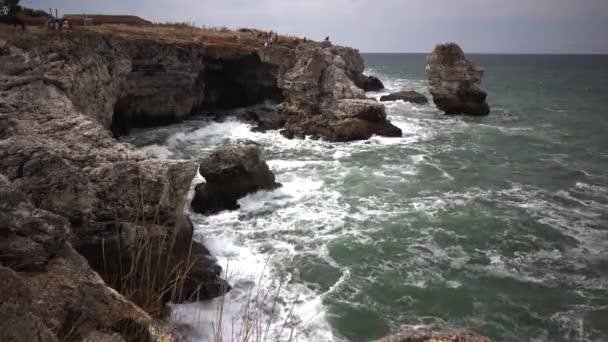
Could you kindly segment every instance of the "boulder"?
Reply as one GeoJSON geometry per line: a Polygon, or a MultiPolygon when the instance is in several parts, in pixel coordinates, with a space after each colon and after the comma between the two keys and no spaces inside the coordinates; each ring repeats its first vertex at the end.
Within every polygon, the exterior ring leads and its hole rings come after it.
{"type": "Polygon", "coordinates": [[[424,330],[416,330],[414,331],[408,331],[398,335],[387,337],[374,342],[492,342],[487,338],[468,331],[431,332],[424,330]]]}
{"type": "Polygon", "coordinates": [[[442,44],[437,45],[434,51],[428,56],[426,69],[430,87],[430,92],[437,107],[447,114],[463,114],[480,116],[489,114],[490,109],[486,101],[487,94],[480,88],[484,71],[483,67],[466,59],[463,50],[455,43],[442,44]]]}
{"type": "Polygon", "coordinates": [[[270,170],[268,166],[261,156],[261,149],[253,143],[226,145],[216,150],[208,157],[201,162],[199,170],[206,182],[196,186],[194,198],[191,205],[194,211],[205,214],[211,214],[226,210],[234,210],[239,208],[237,201],[248,194],[265,189],[270,190],[281,186],[275,180],[274,174],[270,170]]]}
{"type": "Polygon", "coordinates": [[[377,77],[373,76],[365,76],[364,74],[363,78],[362,89],[367,92],[374,91],[379,91],[384,89],[385,88],[383,84],[377,77]]]}
{"type": "Polygon", "coordinates": [[[399,92],[392,93],[388,95],[381,96],[380,101],[384,102],[389,101],[399,101],[399,100],[416,104],[428,104],[428,99],[423,95],[414,91],[401,91],[399,92]]]}

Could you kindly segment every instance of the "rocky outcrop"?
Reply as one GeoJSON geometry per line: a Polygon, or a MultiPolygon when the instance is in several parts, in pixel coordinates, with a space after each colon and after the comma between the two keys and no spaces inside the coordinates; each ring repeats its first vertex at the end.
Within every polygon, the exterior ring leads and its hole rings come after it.
{"type": "Polygon", "coordinates": [[[383,89],[385,88],[383,84],[377,77],[373,76],[363,76],[363,82],[361,86],[362,89],[367,92],[384,90],[383,89]]]}
{"type": "Polygon", "coordinates": [[[490,342],[489,339],[471,332],[465,331],[452,331],[439,333],[421,330],[403,332],[402,334],[384,338],[374,342],[490,342]]]}
{"type": "MultiPolygon", "coordinates": [[[[204,248],[192,240],[193,228],[184,211],[186,196],[197,167],[189,161],[165,161],[153,160],[112,138],[109,129],[113,122],[114,106],[127,92],[132,64],[130,44],[117,38],[83,33],[67,37],[31,35],[27,39],[0,43],[0,171],[4,184],[15,194],[0,196],[1,215],[0,220],[0,264],[11,277],[32,285],[31,292],[23,292],[23,309],[35,301],[41,320],[57,320],[44,325],[48,331],[39,333],[61,339],[65,329],[73,331],[71,324],[81,324],[95,334],[96,329],[115,331],[126,322],[152,321],[150,316],[106,285],[102,279],[122,293],[141,293],[144,288],[160,295],[159,308],[165,300],[180,301],[215,297],[228,288],[219,277],[220,271],[204,248]],[[162,273],[163,280],[151,285],[128,279],[141,279],[144,264],[155,272],[169,271],[162,273]],[[148,259],[140,259],[144,248],[148,259]],[[196,270],[187,274],[186,269],[196,270]]],[[[0,320],[12,322],[18,312],[8,307],[0,320]]],[[[166,45],[177,56],[189,47],[166,45]]],[[[165,87],[160,76],[153,81],[159,83],[156,90],[165,87]]],[[[139,305],[146,304],[134,296],[139,305]]],[[[175,102],[176,109],[183,108],[175,102]]]]}
{"type": "Polygon", "coordinates": [[[155,321],[144,311],[107,286],[97,273],[92,270],[86,260],[74,250],[70,241],[74,228],[66,218],[36,207],[25,193],[21,191],[4,176],[0,176],[0,280],[0,341],[79,341],[91,336],[116,341],[130,340],[151,341],[175,341],[177,337],[168,329],[155,321]]]}
{"type": "Polygon", "coordinates": [[[208,214],[214,213],[224,210],[234,210],[239,208],[237,201],[246,195],[264,189],[272,190],[280,186],[275,180],[275,176],[261,157],[261,151],[259,147],[252,143],[226,145],[211,153],[211,155],[201,162],[199,170],[206,182],[196,186],[192,207],[197,212],[208,214]]]}
{"type": "Polygon", "coordinates": [[[114,41],[128,56],[128,72],[119,87],[119,94],[115,102],[112,129],[115,136],[125,134],[133,127],[155,126],[180,121],[195,112],[202,104],[205,99],[205,84],[202,80],[201,74],[204,69],[203,61],[205,50],[200,44],[190,43],[183,43],[177,46],[169,44],[155,44],[148,41],[135,40],[122,42],[114,41]]]}
{"type": "Polygon", "coordinates": [[[394,101],[401,101],[408,102],[416,104],[428,104],[428,99],[422,94],[418,93],[414,91],[401,91],[379,97],[381,102],[394,101]]]}
{"type": "Polygon", "coordinates": [[[298,48],[288,56],[278,80],[279,87],[283,92],[286,100],[279,107],[279,111],[285,118],[284,135],[290,137],[306,137],[321,138],[331,141],[345,141],[367,139],[374,134],[388,136],[401,136],[401,131],[387,120],[384,107],[371,99],[367,99],[364,92],[357,84],[362,76],[363,62],[357,51],[349,48],[334,46],[324,48],[316,44],[298,48]]]}
{"type": "Polygon", "coordinates": [[[463,51],[457,44],[453,43],[442,44],[437,45],[434,51],[428,56],[426,69],[430,87],[430,91],[433,97],[434,102],[438,108],[448,114],[488,115],[490,111],[489,107],[486,101],[487,94],[480,87],[484,71],[481,66],[466,59],[463,51]]]}
{"type": "MultiPolygon", "coordinates": [[[[12,324],[24,317],[31,318],[31,331],[44,340],[65,340],[65,334],[78,334],[76,340],[91,338],[115,339],[124,330],[143,330],[160,331],[153,319],[136,305],[140,305],[155,317],[161,316],[162,302],[205,299],[220,295],[230,288],[219,276],[221,271],[204,247],[193,241],[193,226],[184,213],[186,195],[197,168],[192,162],[155,160],[112,138],[132,128],[177,121],[207,106],[227,107],[269,100],[282,102],[278,111],[255,116],[270,129],[284,128],[288,135],[302,137],[309,135],[334,141],[365,139],[374,134],[397,136],[402,132],[387,121],[383,105],[367,99],[360,86],[364,62],[356,50],[310,42],[296,49],[279,46],[270,50],[227,43],[204,44],[189,37],[152,37],[135,27],[106,32],[103,27],[88,27],[72,35],[57,35],[38,32],[0,42],[0,180],[12,195],[0,196],[0,267],[13,286],[25,283],[22,293],[2,292],[19,299],[2,306],[0,321],[12,324]],[[150,303],[140,295],[147,289],[158,296],[150,303]],[[142,280],[157,279],[151,288],[142,280]],[[240,97],[235,103],[230,96],[240,97]]],[[[224,197],[215,197],[216,206],[234,207],[238,196],[260,189],[276,187],[275,179],[257,153],[247,146],[241,165],[228,169],[242,174],[240,179],[205,166],[200,169],[208,179],[207,194],[221,192],[212,183],[230,185],[224,197]]]]}

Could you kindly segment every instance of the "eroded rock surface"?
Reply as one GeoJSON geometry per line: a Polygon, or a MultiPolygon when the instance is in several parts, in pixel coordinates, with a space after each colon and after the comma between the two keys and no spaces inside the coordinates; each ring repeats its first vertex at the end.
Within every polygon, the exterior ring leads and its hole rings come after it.
{"type": "Polygon", "coordinates": [[[484,71],[483,67],[466,59],[463,50],[455,43],[438,44],[433,52],[428,56],[426,69],[430,87],[430,91],[433,97],[434,102],[438,108],[448,114],[489,115],[490,109],[486,101],[487,94],[480,88],[484,71]]]}
{"type": "Polygon", "coordinates": [[[334,141],[344,141],[368,139],[374,134],[394,137],[402,135],[401,130],[390,123],[387,119],[383,105],[365,97],[365,92],[357,85],[363,76],[363,61],[356,50],[339,46],[323,47],[319,45],[309,45],[295,50],[287,59],[278,80],[279,88],[284,92],[285,100],[279,107],[279,111],[285,117],[284,136],[301,138],[308,136],[334,141]]]}
{"type": "MultiPolygon", "coordinates": [[[[226,286],[207,251],[192,241],[193,226],[183,213],[187,194],[197,166],[189,161],[165,161],[153,160],[112,138],[110,131],[115,104],[128,88],[128,76],[133,67],[129,44],[117,38],[83,33],[66,37],[33,35],[27,39],[0,43],[0,172],[3,186],[11,190],[0,196],[0,264],[10,276],[32,285],[30,293],[23,293],[26,308],[28,299],[35,302],[44,326],[39,334],[62,340],[64,332],[74,330],[67,324],[81,324],[93,335],[98,326],[111,332],[115,324],[134,321],[153,321],[148,315],[106,285],[100,276],[124,293],[125,289],[119,280],[126,276],[130,266],[144,263],[136,257],[143,246],[148,246],[150,258],[144,261],[154,270],[169,269],[169,277],[191,265],[196,271],[183,281],[183,291],[178,291],[171,282],[156,284],[158,293],[180,293],[163,299],[179,301],[218,296],[226,286]]],[[[0,321],[13,322],[18,311],[9,308],[3,311],[0,321]]],[[[164,48],[179,56],[187,47],[159,44],[158,49],[164,48]]],[[[175,102],[176,112],[182,107],[175,102]]]]}
{"type": "Polygon", "coordinates": [[[385,88],[383,84],[377,77],[373,76],[363,76],[363,82],[361,87],[364,91],[368,92],[373,91],[379,91],[384,89],[385,88]]]}
{"type": "MultiPolygon", "coordinates": [[[[269,50],[226,43],[210,44],[168,37],[150,37],[139,31],[130,36],[117,27],[115,32],[103,32],[103,27],[83,28],[73,36],[37,33],[0,42],[0,182],[4,192],[0,199],[0,265],[5,281],[1,292],[9,294],[1,305],[0,323],[12,325],[25,319],[22,331],[0,330],[11,339],[35,340],[34,335],[45,341],[66,340],[66,334],[77,340],[121,340],[124,330],[146,331],[151,340],[162,340],[152,332],[164,331],[147,314],[107,285],[123,293],[135,290],[120,283],[126,273],[124,266],[147,264],[154,272],[165,269],[180,273],[187,266],[192,272],[177,283],[157,288],[164,300],[184,301],[210,298],[221,294],[230,288],[219,276],[220,269],[203,246],[193,241],[193,226],[184,213],[185,199],[197,166],[191,162],[155,160],[112,138],[133,128],[178,121],[206,106],[233,106],[226,94],[213,92],[221,88],[245,97],[245,105],[268,100],[282,102],[278,110],[252,115],[252,119],[262,122],[260,129],[284,129],[287,135],[299,137],[310,136],[335,141],[366,139],[372,135],[401,136],[401,131],[387,121],[384,106],[366,98],[362,89],[363,61],[357,50],[310,42],[294,49],[281,46],[269,50]],[[239,63],[242,59],[248,62],[246,79],[222,80],[224,76],[241,76],[239,63]],[[157,246],[147,254],[149,259],[139,259],[142,246],[157,246]]],[[[229,185],[216,190],[216,206],[234,207],[239,197],[256,190],[278,186],[255,148],[246,147],[240,163],[227,174],[220,170],[201,168],[210,183],[229,185]]],[[[128,274],[134,279],[146,279],[139,269],[128,274]]],[[[208,193],[213,193],[211,184],[206,186],[208,193]]]]}
{"type": "Polygon", "coordinates": [[[214,213],[224,210],[233,210],[239,208],[237,201],[246,195],[264,189],[270,190],[281,186],[275,181],[275,177],[262,157],[260,148],[252,143],[244,143],[240,144],[232,144],[224,146],[211,153],[212,154],[200,163],[200,172],[207,182],[196,186],[195,194],[191,207],[198,212],[208,214],[214,213]]]}
{"type": "Polygon", "coordinates": [[[418,93],[414,91],[401,91],[385,95],[380,97],[380,101],[384,102],[389,101],[399,101],[399,100],[416,104],[428,104],[428,99],[422,94],[418,93]]]}
{"type": "Polygon", "coordinates": [[[69,240],[72,235],[72,226],[66,218],[35,207],[26,194],[21,191],[5,177],[1,175],[0,188],[0,300],[0,341],[84,341],[86,336],[115,336],[120,341],[133,338],[144,341],[176,341],[169,330],[156,322],[144,311],[107,286],[98,274],[92,270],[87,261],[73,249],[69,240]],[[122,327],[125,322],[138,329],[130,332],[122,327]]]}

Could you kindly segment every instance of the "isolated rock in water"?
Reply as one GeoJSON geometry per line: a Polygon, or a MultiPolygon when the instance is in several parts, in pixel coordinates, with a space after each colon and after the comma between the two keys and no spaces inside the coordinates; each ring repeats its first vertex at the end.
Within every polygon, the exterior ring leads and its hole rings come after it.
{"type": "Polygon", "coordinates": [[[373,91],[379,91],[385,88],[383,84],[377,77],[371,76],[363,76],[363,87],[362,87],[366,92],[373,91]]]}
{"type": "Polygon", "coordinates": [[[414,91],[401,91],[399,92],[392,93],[388,95],[381,96],[380,101],[384,102],[387,101],[396,101],[401,100],[407,102],[418,104],[428,104],[428,99],[423,95],[414,91]]]}
{"type": "Polygon", "coordinates": [[[438,333],[421,330],[411,331],[401,333],[403,334],[387,337],[374,342],[492,342],[487,338],[468,331],[453,331],[438,333]]]}
{"type": "Polygon", "coordinates": [[[237,201],[248,194],[264,189],[275,189],[281,185],[275,181],[274,175],[270,170],[267,164],[261,157],[261,151],[259,147],[251,142],[244,144],[233,144],[222,147],[213,152],[210,156],[201,162],[200,173],[206,179],[206,183],[199,184],[196,188],[192,206],[193,210],[200,213],[210,214],[225,210],[234,210],[239,208],[237,201]]]}
{"type": "Polygon", "coordinates": [[[442,44],[437,45],[434,51],[428,56],[426,69],[430,87],[430,91],[433,97],[434,102],[438,108],[448,114],[488,115],[490,110],[486,100],[487,94],[480,87],[484,71],[483,67],[466,59],[462,50],[457,44],[453,43],[442,44]]]}

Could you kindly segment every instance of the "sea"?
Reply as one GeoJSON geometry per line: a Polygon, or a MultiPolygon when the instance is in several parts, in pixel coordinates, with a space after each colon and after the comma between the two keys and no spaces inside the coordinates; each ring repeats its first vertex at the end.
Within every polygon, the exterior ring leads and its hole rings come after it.
{"type": "MultiPolygon", "coordinates": [[[[388,118],[403,131],[403,138],[372,137],[369,141],[337,143],[315,140],[288,140],[275,131],[254,132],[251,125],[233,120],[214,122],[196,118],[168,127],[138,130],[123,139],[159,158],[200,160],[226,141],[252,140],[264,147],[264,156],[283,188],[255,193],[240,200],[241,209],[208,216],[188,212],[194,223],[196,238],[205,243],[222,266],[233,288],[225,297],[208,302],[173,306],[172,321],[182,325],[193,341],[368,341],[409,329],[447,330],[465,328],[499,341],[608,341],[608,55],[467,55],[485,67],[484,86],[492,112],[488,117],[445,116],[433,104],[417,105],[400,101],[386,103],[388,118]]],[[[373,98],[399,90],[413,90],[429,96],[424,54],[365,54],[366,74],[378,76],[388,89],[367,94],[373,98]]],[[[200,175],[193,184],[205,181],[200,175]]]]}

